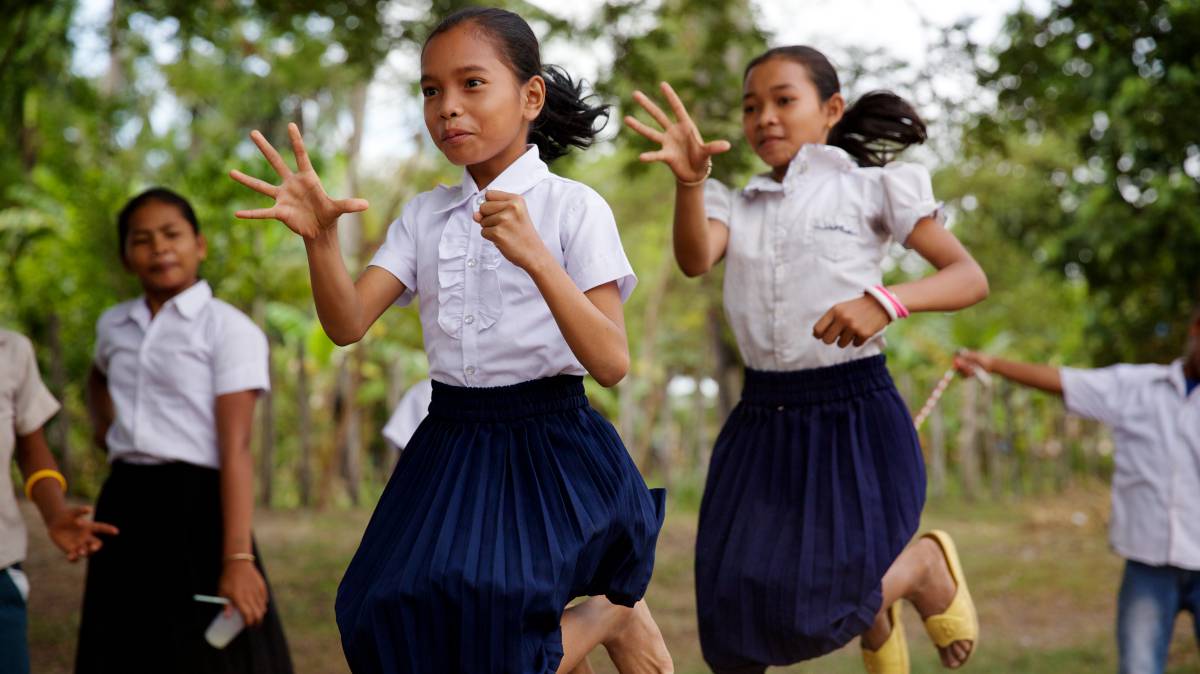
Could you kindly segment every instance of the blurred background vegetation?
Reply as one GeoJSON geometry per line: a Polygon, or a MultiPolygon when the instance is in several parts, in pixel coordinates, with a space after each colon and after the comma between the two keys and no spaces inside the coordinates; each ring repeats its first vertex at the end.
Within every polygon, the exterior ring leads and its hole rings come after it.
{"type": "MultiPolygon", "coordinates": [[[[202,272],[222,298],[242,308],[265,329],[271,341],[274,391],[261,404],[255,443],[260,508],[358,516],[373,504],[396,458],[378,431],[404,390],[427,373],[416,311],[392,310],[353,348],[333,347],[315,321],[302,243],[279,223],[236,221],[232,211],[260,203],[225,176],[230,168],[271,175],[246,136],[255,127],[280,144],[289,120],[302,125],[314,163],[332,193],[368,197],[373,208],[339,225],[351,271],[362,268],[407,198],[461,175],[430,146],[418,112],[416,57],[423,35],[437,19],[464,4],[455,0],[7,1],[0,32],[0,323],[34,339],[45,380],[66,406],[49,427],[52,445],[78,499],[93,499],[106,473],[104,456],[91,446],[81,397],[100,312],[140,292],[116,255],[115,214],[126,199],[149,185],[168,185],[193,201],[211,250],[202,272]],[[366,122],[370,87],[389,89],[395,107],[386,162],[363,158],[376,142],[366,122]]],[[[931,123],[932,141],[902,157],[929,165],[954,229],[989,274],[993,294],[984,304],[954,315],[922,315],[889,330],[889,366],[915,412],[960,347],[985,349],[1020,359],[1075,365],[1169,361],[1180,355],[1187,314],[1200,293],[1200,143],[1194,112],[1200,108],[1200,0],[1060,0],[1036,11],[1016,6],[997,35],[981,43],[969,20],[921,23],[929,57],[919,64],[831,37],[818,45],[838,64],[849,97],[884,86],[912,100],[931,123]]],[[[678,521],[692,519],[713,441],[739,390],[740,362],[722,315],[719,272],[697,281],[679,273],[669,248],[672,183],[663,168],[636,162],[644,141],[617,129],[633,92],[669,79],[688,103],[706,136],[734,140],[734,151],[719,158],[714,174],[736,185],[763,168],[741,138],[738,102],[742,67],[779,32],[749,0],[595,0],[586,11],[556,12],[553,3],[499,2],[529,19],[551,54],[583,51],[598,67],[593,87],[615,109],[602,145],[559,161],[554,169],[597,188],[611,204],[641,285],[625,308],[633,366],[626,380],[610,391],[588,383],[592,400],[617,426],[650,484],[668,484],[678,521]]],[[[934,509],[964,505],[986,512],[1031,499],[1065,498],[1101,483],[1111,471],[1112,445],[1103,429],[1064,416],[1059,401],[1005,385],[958,382],[922,430],[934,509]]],[[[897,247],[887,271],[889,282],[929,273],[928,264],[897,247]]],[[[813,2],[785,6],[799,19],[813,2]]],[[[284,511],[266,522],[297,521],[284,511]]]]}

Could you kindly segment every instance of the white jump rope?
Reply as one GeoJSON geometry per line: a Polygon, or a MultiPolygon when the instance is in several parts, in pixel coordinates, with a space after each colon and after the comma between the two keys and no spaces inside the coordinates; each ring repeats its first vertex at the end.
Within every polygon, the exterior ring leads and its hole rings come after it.
{"type": "MultiPolygon", "coordinates": [[[[936,406],[947,388],[955,378],[957,373],[953,366],[945,372],[920,410],[914,418],[914,426],[918,431],[926,419],[936,406]]],[[[984,386],[991,386],[991,375],[985,370],[979,367],[974,367],[972,373],[984,386]]]]}

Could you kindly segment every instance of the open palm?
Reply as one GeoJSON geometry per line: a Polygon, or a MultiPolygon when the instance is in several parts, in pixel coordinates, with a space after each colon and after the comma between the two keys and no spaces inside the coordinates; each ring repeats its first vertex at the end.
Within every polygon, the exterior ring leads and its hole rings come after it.
{"type": "Polygon", "coordinates": [[[624,120],[627,126],[652,142],[661,144],[661,150],[641,153],[640,158],[643,162],[661,161],[666,164],[680,181],[691,183],[706,177],[711,156],[728,151],[731,147],[730,142],[723,140],[705,142],[678,95],[668,83],[661,82],[661,89],[676,117],[675,122],[656,104],[642,92],[636,90],[633,95],[635,101],[662,127],[662,132],[630,116],[626,116],[624,120]]]}
{"type": "Polygon", "coordinates": [[[325,191],[309,159],[298,127],[294,123],[287,125],[297,164],[297,172],[292,172],[280,155],[258,130],[252,131],[250,137],[282,180],[278,186],[235,170],[230,171],[230,177],[251,189],[275,200],[274,207],[236,211],[235,217],[249,219],[277,219],[301,236],[312,239],[333,225],[342,214],[367,210],[368,202],[361,198],[332,199],[325,191]]]}

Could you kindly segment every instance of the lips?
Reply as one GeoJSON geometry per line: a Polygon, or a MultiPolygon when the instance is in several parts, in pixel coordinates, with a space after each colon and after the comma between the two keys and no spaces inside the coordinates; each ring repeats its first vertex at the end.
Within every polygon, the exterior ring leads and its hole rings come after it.
{"type": "Polygon", "coordinates": [[[758,145],[759,149],[765,147],[772,143],[782,142],[784,139],[781,137],[768,137],[759,141],[758,145]]]}
{"type": "Polygon", "coordinates": [[[442,134],[441,141],[448,144],[457,144],[463,142],[471,136],[471,133],[461,129],[446,129],[442,134]]]}

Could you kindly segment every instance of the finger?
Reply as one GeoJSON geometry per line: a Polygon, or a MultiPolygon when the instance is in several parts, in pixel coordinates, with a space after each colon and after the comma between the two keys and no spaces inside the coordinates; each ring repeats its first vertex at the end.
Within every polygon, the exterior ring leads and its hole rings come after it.
{"type": "Polygon", "coordinates": [[[645,162],[667,161],[668,157],[668,153],[666,151],[660,150],[658,151],[650,151],[639,154],[640,161],[645,162]]]}
{"type": "Polygon", "coordinates": [[[521,199],[520,195],[493,189],[489,189],[485,191],[485,202],[513,201],[521,199]]]}
{"type": "Polygon", "coordinates": [[[101,534],[113,536],[120,534],[118,528],[110,524],[98,522],[89,522],[89,528],[93,534],[101,534]]]}
{"type": "Polygon", "coordinates": [[[235,211],[235,217],[242,219],[272,219],[277,218],[276,207],[266,208],[243,210],[235,211]]]}
{"type": "Polygon", "coordinates": [[[822,341],[827,344],[834,344],[840,336],[844,328],[843,324],[835,320],[830,326],[828,326],[821,336],[822,341]]]}
{"type": "Polygon", "coordinates": [[[664,134],[661,132],[652,128],[631,116],[626,116],[624,119],[625,124],[634,131],[649,140],[653,142],[661,144],[664,140],[664,134]]]}
{"type": "Polygon", "coordinates": [[[635,91],[633,95],[635,101],[637,102],[665,129],[673,125],[672,121],[661,108],[640,91],[635,91]]]}
{"type": "Polygon", "coordinates": [[[660,88],[663,92],[676,117],[679,121],[688,123],[694,125],[686,108],[674,90],[668,82],[664,81],[660,83],[660,88]]]}
{"type": "Polygon", "coordinates": [[[511,209],[514,203],[510,201],[486,201],[481,204],[476,213],[480,214],[485,217],[511,209]]]}
{"type": "Polygon", "coordinates": [[[816,338],[821,339],[834,321],[832,313],[832,310],[825,313],[817,322],[814,326],[813,331],[813,336],[816,338]]]}
{"type": "Polygon", "coordinates": [[[333,201],[335,206],[344,213],[349,213],[365,211],[369,208],[369,203],[366,199],[358,198],[347,198],[333,201]]]}
{"type": "Polygon", "coordinates": [[[848,326],[840,333],[837,343],[840,348],[846,348],[849,344],[853,342],[856,337],[856,332],[848,326]]]}
{"type": "Polygon", "coordinates": [[[313,167],[311,163],[308,155],[298,126],[294,123],[288,123],[288,132],[296,159],[297,165],[299,171],[312,171],[313,167]]]}
{"type": "Polygon", "coordinates": [[[249,176],[235,169],[230,171],[229,175],[234,180],[259,193],[272,198],[276,197],[279,188],[263,180],[249,176]]]}
{"type": "Polygon", "coordinates": [[[281,178],[285,178],[291,175],[291,171],[277,151],[258,130],[253,130],[250,135],[251,139],[255,143],[269,163],[281,178]]]}
{"type": "Polygon", "coordinates": [[[484,229],[494,228],[504,223],[507,219],[506,214],[502,213],[488,216],[480,216],[478,221],[484,229]]]}
{"type": "Polygon", "coordinates": [[[704,151],[710,155],[720,154],[729,151],[732,147],[731,142],[724,140],[717,140],[706,143],[704,146],[704,151]]]}

